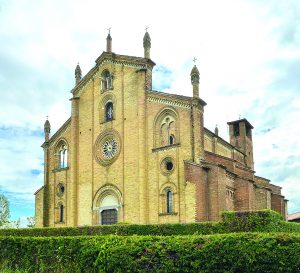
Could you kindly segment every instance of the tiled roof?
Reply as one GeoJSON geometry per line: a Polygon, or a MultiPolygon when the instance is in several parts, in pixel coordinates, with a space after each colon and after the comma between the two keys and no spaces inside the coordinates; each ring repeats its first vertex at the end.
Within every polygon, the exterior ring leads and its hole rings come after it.
{"type": "Polygon", "coordinates": [[[287,217],[288,221],[298,219],[300,219],[300,212],[296,212],[298,213],[288,214],[287,217]]]}

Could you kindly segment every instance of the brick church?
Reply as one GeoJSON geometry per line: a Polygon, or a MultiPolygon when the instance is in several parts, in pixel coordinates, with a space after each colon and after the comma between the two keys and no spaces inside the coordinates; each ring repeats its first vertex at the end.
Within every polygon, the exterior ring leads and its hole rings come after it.
{"type": "Polygon", "coordinates": [[[42,146],[44,150],[44,185],[35,193],[36,203],[36,226],[74,226],[112,224],[123,222],[143,224],[148,223],[182,223],[220,220],[220,211],[231,210],[240,211],[265,209],[270,208],[286,216],[286,202],[279,186],[271,184],[269,180],[255,175],[253,160],[252,126],[246,118],[229,122],[230,143],[220,137],[217,129],[213,132],[203,126],[205,102],[199,96],[200,73],[195,65],[192,69],[190,75],[192,97],[170,94],[152,90],[152,71],[155,64],[150,56],[151,40],[147,30],[143,38],[144,57],[137,57],[117,54],[112,51],[112,38],[108,33],[106,49],[96,60],[95,66],[83,77],[78,64],[75,71],[76,84],[71,91],[72,95],[71,102],[72,106],[71,117],[50,137],[50,124],[48,120],[44,124],[45,140],[42,146]]]}

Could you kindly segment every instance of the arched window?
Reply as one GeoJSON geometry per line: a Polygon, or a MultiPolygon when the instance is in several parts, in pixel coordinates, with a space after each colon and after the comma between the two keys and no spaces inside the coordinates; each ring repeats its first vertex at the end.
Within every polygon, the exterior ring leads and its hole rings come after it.
{"type": "Polygon", "coordinates": [[[59,221],[60,223],[64,222],[64,208],[63,204],[60,204],[59,207],[59,221]]]}
{"type": "Polygon", "coordinates": [[[122,193],[120,191],[117,187],[111,184],[106,184],[99,189],[96,193],[93,199],[93,225],[104,224],[115,224],[119,222],[123,217],[122,193]]]}
{"type": "Polygon", "coordinates": [[[62,144],[59,150],[59,168],[66,168],[68,165],[68,152],[67,148],[65,144],[62,144]]]}
{"type": "Polygon", "coordinates": [[[175,138],[173,134],[172,133],[169,137],[169,145],[173,145],[175,142],[175,138]]]}
{"type": "Polygon", "coordinates": [[[167,116],[163,121],[163,122],[161,126],[161,145],[163,146],[167,145],[171,145],[175,144],[175,138],[176,130],[174,118],[170,116],[167,116]]]}
{"type": "Polygon", "coordinates": [[[107,90],[112,89],[112,77],[108,70],[106,70],[102,73],[101,80],[101,90],[103,91],[107,90]]]}
{"type": "Polygon", "coordinates": [[[108,102],[105,106],[105,120],[108,121],[109,121],[113,120],[113,104],[112,102],[108,102]]]}
{"type": "Polygon", "coordinates": [[[168,190],[166,195],[167,201],[166,199],[167,207],[167,213],[173,213],[173,194],[171,190],[168,190]]]}

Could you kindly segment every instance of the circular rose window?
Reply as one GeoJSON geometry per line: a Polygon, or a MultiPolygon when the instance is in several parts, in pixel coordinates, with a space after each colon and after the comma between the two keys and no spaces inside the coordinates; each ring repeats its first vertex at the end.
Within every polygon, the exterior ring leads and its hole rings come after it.
{"type": "Polygon", "coordinates": [[[113,138],[109,139],[108,139],[103,143],[102,147],[103,153],[103,157],[108,160],[113,158],[117,153],[118,149],[118,145],[117,141],[113,138]]]}
{"type": "Polygon", "coordinates": [[[119,136],[116,131],[111,130],[107,131],[106,131],[99,135],[95,143],[94,148],[94,156],[97,162],[104,166],[106,166],[112,164],[117,158],[120,152],[120,140],[119,136]]]}

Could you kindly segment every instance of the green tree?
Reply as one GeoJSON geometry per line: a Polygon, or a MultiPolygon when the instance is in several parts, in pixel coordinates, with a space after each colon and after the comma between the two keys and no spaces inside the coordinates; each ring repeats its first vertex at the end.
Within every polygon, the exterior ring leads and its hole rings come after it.
{"type": "Polygon", "coordinates": [[[29,217],[27,217],[27,227],[32,228],[36,227],[35,226],[35,217],[31,216],[29,217]]]}
{"type": "Polygon", "coordinates": [[[9,206],[9,202],[7,198],[2,194],[0,194],[0,227],[5,224],[9,223],[10,213],[9,206]]]}

